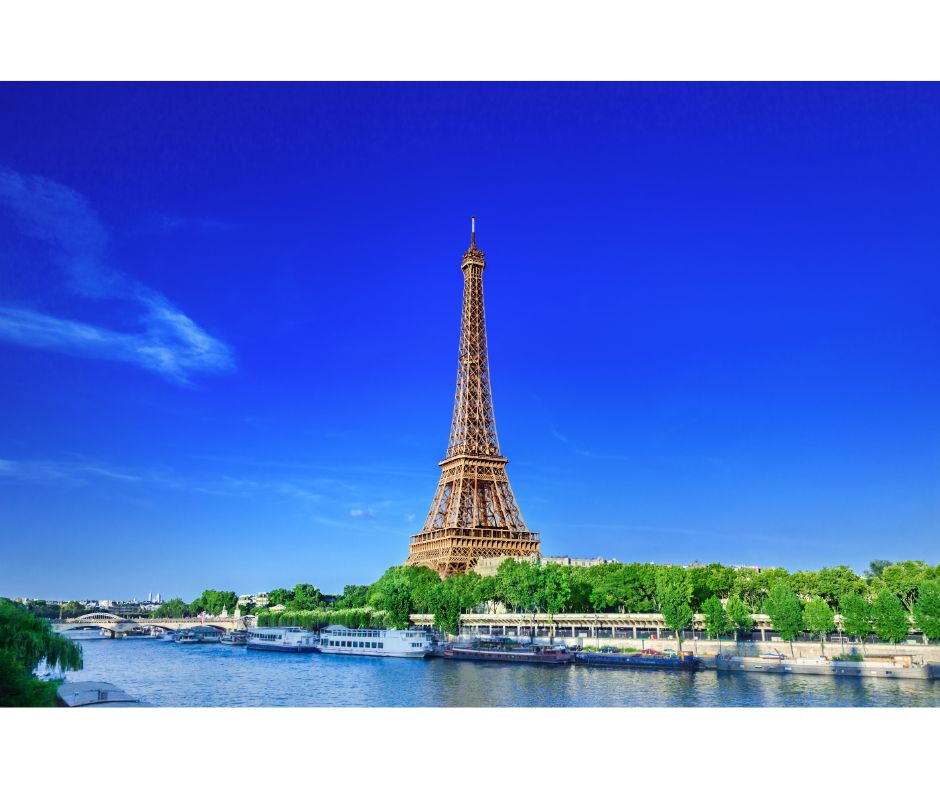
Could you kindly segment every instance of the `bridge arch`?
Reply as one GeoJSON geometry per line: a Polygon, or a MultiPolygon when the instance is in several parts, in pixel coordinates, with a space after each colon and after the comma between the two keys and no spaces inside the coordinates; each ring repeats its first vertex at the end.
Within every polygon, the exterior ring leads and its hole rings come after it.
{"type": "Polygon", "coordinates": [[[128,620],[114,614],[100,611],[83,615],[79,617],[71,619],[67,619],[68,623],[73,623],[86,622],[93,624],[97,622],[110,623],[124,622],[128,620]]]}

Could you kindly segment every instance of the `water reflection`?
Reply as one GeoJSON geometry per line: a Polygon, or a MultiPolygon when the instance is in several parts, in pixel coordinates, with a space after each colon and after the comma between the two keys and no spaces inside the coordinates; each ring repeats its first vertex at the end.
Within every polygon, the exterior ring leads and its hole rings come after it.
{"type": "Polygon", "coordinates": [[[71,680],[108,680],[141,699],[160,706],[426,706],[455,707],[534,706],[940,706],[940,682],[863,678],[702,672],[697,674],[589,667],[584,665],[552,666],[482,663],[259,652],[216,644],[187,646],[145,639],[84,641],[85,669],[69,676],[71,680]]]}

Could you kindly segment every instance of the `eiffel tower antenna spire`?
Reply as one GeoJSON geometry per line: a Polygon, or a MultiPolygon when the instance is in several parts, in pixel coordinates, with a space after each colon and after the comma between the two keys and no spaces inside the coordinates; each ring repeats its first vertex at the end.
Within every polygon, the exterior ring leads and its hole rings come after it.
{"type": "Polygon", "coordinates": [[[407,564],[429,566],[443,577],[471,570],[479,558],[505,556],[526,557],[539,555],[539,535],[527,529],[515,500],[505,469],[508,460],[501,454],[497,436],[490,383],[482,281],[486,258],[475,242],[475,217],[471,217],[471,245],[464,254],[461,266],[464,277],[463,301],[456,391],[449,443],[445,457],[440,463],[442,473],[429,513],[421,532],[412,537],[407,564]]]}

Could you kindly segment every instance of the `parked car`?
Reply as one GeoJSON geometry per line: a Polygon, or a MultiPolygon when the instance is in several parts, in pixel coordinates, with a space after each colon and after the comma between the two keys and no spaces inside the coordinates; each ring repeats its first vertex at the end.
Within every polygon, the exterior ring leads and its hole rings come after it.
{"type": "Polygon", "coordinates": [[[602,653],[619,653],[620,649],[616,647],[610,646],[609,645],[600,648],[599,651],[602,653]]]}
{"type": "Polygon", "coordinates": [[[661,652],[651,648],[647,648],[642,650],[641,654],[649,656],[661,656],[661,652]]]}

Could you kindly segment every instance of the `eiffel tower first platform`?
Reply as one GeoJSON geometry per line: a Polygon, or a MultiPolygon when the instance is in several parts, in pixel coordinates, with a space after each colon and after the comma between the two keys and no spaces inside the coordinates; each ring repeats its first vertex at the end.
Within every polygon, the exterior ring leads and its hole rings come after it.
{"type": "Polygon", "coordinates": [[[463,256],[461,267],[464,277],[462,316],[455,404],[447,453],[440,463],[442,474],[427,518],[421,532],[412,537],[407,565],[430,567],[444,577],[472,569],[479,558],[501,556],[539,556],[540,546],[538,534],[527,529],[515,500],[506,472],[507,459],[501,455],[497,437],[490,384],[482,280],[485,258],[475,241],[475,222],[472,218],[470,246],[463,256]]]}

